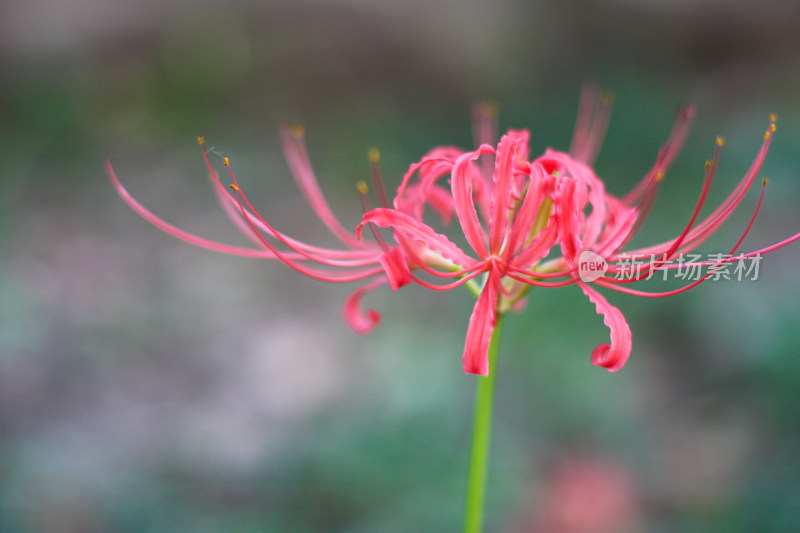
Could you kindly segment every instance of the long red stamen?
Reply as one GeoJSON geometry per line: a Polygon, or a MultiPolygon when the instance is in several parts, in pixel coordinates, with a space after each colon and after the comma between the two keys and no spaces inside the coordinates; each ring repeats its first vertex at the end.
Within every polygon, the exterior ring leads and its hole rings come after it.
{"type": "Polygon", "coordinates": [[[540,287],[560,287],[572,284],[576,282],[577,278],[570,278],[565,280],[549,282],[547,281],[540,281],[527,276],[542,277],[537,273],[524,272],[525,275],[520,275],[514,272],[508,271],[506,276],[529,285],[540,287]]]}
{"type": "MultiPolygon", "coordinates": [[[[217,173],[210,163],[203,138],[199,137],[198,141],[202,148],[203,156],[213,184],[214,191],[219,203],[228,217],[241,232],[256,244],[263,248],[260,237],[252,232],[248,223],[243,220],[244,215],[263,232],[270,234],[277,230],[271,230],[262,224],[255,215],[245,209],[245,213],[241,212],[236,200],[229,194],[229,189],[222,184],[217,173]]],[[[363,266],[375,264],[376,251],[365,248],[367,243],[362,243],[361,249],[347,250],[336,250],[314,246],[299,241],[281,233],[283,239],[290,244],[293,249],[300,249],[315,256],[325,257],[342,261],[339,266],[363,266]]],[[[308,259],[301,254],[293,252],[284,252],[284,255],[296,260],[303,260],[308,259]]]]}
{"type": "MultiPolygon", "coordinates": [[[[242,200],[268,231],[273,236],[284,244],[308,259],[329,266],[352,266],[345,262],[333,260],[323,257],[311,254],[300,248],[294,247],[291,242],[278,232],[259,215],[239,186],[237,181],[230,166],[228,158],[225,158],[224,162],[233,183],[232,189],[236,192],[235,196],[243,216],[252,230],[261,240],[263,244],[267,247],[288,265],[304,273],[308,267],[302,267],[280,252],[277,251],[263,236],[256,226],[247,215],[242,200]]],[[[375,269],[366,271],[361,271],[362,276],[351,279],[361,279],[375,273],[375,269]]],[[[315,275],[309,274],[320,279],[325,279],[317,270],[315,275]]],[[[376,255],[375,262],[379,261],[376,255]]],[[[383,271],[378,268],[377,272],[383,271]]]]}
{"type": "MultiPolygon", "coordinates": [[[[356,185],[358,192],[363,213],[365,214],[371,210],[367,194],[368,190],[367,184],[363,181],[359,181],[356,185]]],[[[381,249],[385,252],[389,252],[389,247],[377,227],[373,224],[369,224],[370,229],[376,242],[380,245],[381,249]]]]}
{"type": "MultiPolygon", "coordinates": [[[[764,140],[756,157],[743,178],[726,199],[712,213],[699,223],[689,232],[680,248],[676,252],[686,252],[694,249],[707,239],[711,234],[725,222],[740,204],[756,177],[766,156],[775,128],[775,116],[770,115],[770,124],[764,135],[764,140]]],[[[642,257],[649,255],[663,253],[665,247],[671,247],[675,241],[671,240],[663,243],[629,252],[642,257]]]]}
{"type": "MultiPolygon", "coordinates": [[[[723,264],[730,263],[741,259],[746,256],[741,256],[733,257],[733,255],[744,240],[752,227],[760,210],[766,190],[767,180],[763,180],[761,193],[756,206],[745,229],[728,254],[729,257],[725,260],[713,262],[700,262],[690,264],[696,266],[709,266],[713,265],[716,267],[708,273],[702,278],[684,287],[670,291],[659,293],[651,293],[643,291],[638,291],[608,284],[633,282],[643,279],[647,272],[639,274],[634,278],[621,280],[614,278],[609,278],[605,277],[600,280],[596,280],[597,283],[622,292],[650,297],[665,297],[684,292],[698,285],[712,276],[721,268],[723,264]]],[[[669,269],[682,267],[686,268],[688,264],[662,265],[659,269],[669,269]]]]}
{"type": "Polygon", "coordinates": [[[453,289],[462,285],[488,270],[484,264],[484,268],[480,268],[463,277],[458,280],[446,285],[438,285],[432,284],[420,278],[411,272],[412,279],[422,286],[429,289],[439,291],[444,291],[453,289]]]}
{"type": "Polygon", "coordinates": [[[665,254],[668,260],[672,255],[679,247],[692,228],[707,197],[718,163],[720,150],[724,143],[723,137],[717,137],[714,155],[712,160],[708,165],[701,192],[691,217],[684,229],[665,254]]]}
{"type": "Polygon", "coordinates": [[[620,224],[618,229],[611,238],[607,239],[606,244],[597,251],[598,255],[614,254],[626,246],[643,224],[653,205],[657,192],[658,186],[663,178],[663,174],[649,182],[647,187],[643,194],[637,201],[633,207],[635,219],[631,227],[627,228],[625,224],[620,224]],[[623,232],[627,233],[619,242],[618,240],[623,236],[623,232]],[[609,250],[612,244],[614,244],[614,249],[609,250]]]}
{"type": "Polygon", "coordinates": [[[347,232],[335,216],[326,201],[321,191],[310,162],[304,140],[304,128],[298,125],[290,129],[285,128],[281,131],[281,135],[285,156],[293,176],[305,198],[318,217],[329,230],[346,245],[350,247],[358,248],[360,244],[354,236],[347,232]]]}
{"type": "MultiPolygon", "coordinates": [[[[706,163],[706,169],[703,183],[700,194],[690,219],[679,236],[673,240],[667,251],[663,252],[664,260],[667,261],[671,259],[691,230],[694,223],[706,199],[718,164],[720,149],[724,144],[722,137],[717,137],[715,145],[715,151],[712,160],[706,163]]],[[[640,253],[630,252],[624,255],[626,258],[635,259],[640,259],[644,256],[640,253]]],[[[613,256],[607,259],[611,262],[617,257],[613,256]]],[[[662,256],[662,251],[657,254],[662,256]]]]}
{"type": "Polygon", "coordinates": [[[111,165],[110,161],[106,161],[106,171],[117,193],[130,208],[145,220],[166,233],[195,246],[226,254],[247,257],[270,259],[278,258],[269,250],[259,250],[234,246],[209,240],[185,231],[170,224],[154,214],[133,198],[117,177],[111,165]]]}
{"type": "Polygon", "coordinates": [[[627,194],[623,198],[623,202],[629,205],[635,204],[640,197],[653,179],[661,180],[680,151],[688,135],[689,130],[694,114],[694,108],[690,106],[686,106],[678,109],[673,127],[667,140],[659,151],[656,161],[653,166],[636,186],[627,194]]]}
{"type": "MultiPolygon", "coordinates": [[[[348,275],[332,274],[328,271],[316,269],[312,267],[301,265],[293,261],[273,247],[261,234],[257,227],[251,222],[249,218],[246,218],[253,232],[261,238],[262,243],[268,248],[282,261],[288,266],[308,276],[322,281],[335,282],[347,282],[361,280],[384,272],[383,267],[367,270],[357,271],[348,275]]],[[[241,198],[247,202],[246,198],[242,195],[238,185],[233,185],[236,198],[239,203],[242,210],[244,213],[244,206],[241,202],[241,198]]],[[[309,259],[318,260],[309,256],[309,259]]]]}
{"type": "Polygon", "coordinates": [[[767,152],[773,134],[775,130],[774,116],[771,116],[771,123],[764,135],[764,141],[755,160],[746,174],[731,194],[707,217],[689,234],[686,245],[692,242],[692,249],[701,243],[712,233],[728,219],[741,202],[757,176],[767,152]]]}

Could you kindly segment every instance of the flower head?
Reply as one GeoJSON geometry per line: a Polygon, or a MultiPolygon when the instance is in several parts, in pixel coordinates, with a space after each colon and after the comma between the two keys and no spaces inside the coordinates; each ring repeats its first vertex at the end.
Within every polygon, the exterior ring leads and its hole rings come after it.
{"type": "Polygon", "coordinates": [[[764,249],[734,256],[760,208],[766,182],[747,228],[723,259],[697,264],[713,267],[706,275],[678,289],[657,294],[628,288],[630,283],[651,278],[654,271],[678,267],[669,261],[698,247],[732,215],[756,179],[775,130],[775,116],[771,117],[758,154],[739,184],[711,214],[700,220],[698,216],[705,202],[724,141],[718,137],[713,158],[706,165],[705,178],[693,213],[678,236],[656,245],[633,249],[625,248],[646,218],[662,180],[684,143],[694,112],[691,107],[679,108],[673,129],[650,170],[630,193],[620,198],[609,194],[590,165],[598,153],[609,118],[610,98],[590,88],[584,90],[570,152],[551,150],[529,161],[528,131],[509,130],[496,145],[484,144],[472,151],[436,148],[409,169],[398,190],[393,209],[375,209],[365,214],[358,230],[367,224],[390,227],[408,257],[413,259],[412,280],[437,291],[465,284],[479,294],[469,322],[463,358],[464,371],[486,375],[489,371],[487,349],[498,315],[516,307],[532,287],[560,287],[576,284],[595,306],[610,331],[610,342],[599,345],[592,353],[592,363],[614,371],[623,367],[631,352],[632,336],[624,315],[589,283],[626,293],[652,297],[667,296],[683,292],[710,278],[720,265],[768,252],[800,238],[799,234],[764,249]],[[470,249],[467,253],[424,223],[420,214],[430,198],[441,196],[447,188],[439,183],[449,176],[449,201],[470,249]],[[604,269],[589,280],[581,276],[580,259],[588,254],[602,261],[604,269]],[[618,277],[626,261],[650,261],[631,276],[618,277]],[[437,277],[455,280],[439,286],[417,277],[418,268],[437,277]]]}
{"type": "Polygon", "coordinates": [[[591,166],[599,151],[609,119],[611,98],[589,87],[583,91],[575,130],[569,153],[551,149],[531,160],[528,131],[511,129],[496,142],[496,108],[488,103],[476,107],[474,117],[477,149],[467,151],[448,146],[434,148],[407,170],[391,203],[383,190],[378,151],[371,151],[369,158],[380,207],[369,208],[366,183],[359,183],[364,215],[354,234],[346,230],[332,212],[322,194],[308,158],[301,128],[281,130],[284,152],[296,182],[315,214],[341,242],[342,248],[323,248],[300,242],[275,229],[253,207],[236,180],[227,157],[223,161],[232,185],[225,187],[212,167],[202,138],[203,155],[218,201],[229,217],[253,242],[256,248],[233,247],[184,232],[151,213],[128,194],[107,164],[108,173],[119,194],[135,211],[162,230],[195,245],[230,254],[279,260],[309,277],[334,282],[367,281],[345,301],[344,314],[352,328],[364,334],[380,321],[377,312],[360,310],[364,294],[386,283],[394,290],[412,282],[434,290],[447,290],[464,285],[478,297],[469,320],[462,361],[465,372],[488,375],[488,346],[499,315],[521,307],[530,288],[577,285],[603,316],[610,333],[610,342],[599,345],[592,353],[593,363],[615,372],[626,363],[632,348],[631,332],[622,313],[589,284],[641,296],[666,296],[683,292],[708,279],[721,264],[772,251],[800,238],[800,233],[759,251],[735,255],[761,206],[766,179],[749,224],[724,259],[699,264],[713,267],[707,275],[680,288],[659,294],[631,289],[629,284],[675,267],[670,260],[697,248],[732,215],[756,180],[775,130],[775,118],[771,116],[760,150],[739,184],[709,216],[698,218],[715,173],[723,140],[718,137],[713,158],[707,163],[704,181],[693,213],[678,236],[653,246],[625,249],[650,210],[662,180],[683,145],[694,113],[691,107],[680,108],[669,137],[640,183],[624,197],[611,196],[591,166]],[[425,221],[429,207],[445,224],[455,218],[469,250],[465,251],[425,221]],[[619,277],[626,260],[651,261],[631,276],[619,277]],[[585,257],[602,262],[602,270],[583,276],[585,257]],[[376,227],[391,228],[394,243],[388,244],[376,227]],[[363,240],[363,229],[371,228],[375,241],[363,240]]]}

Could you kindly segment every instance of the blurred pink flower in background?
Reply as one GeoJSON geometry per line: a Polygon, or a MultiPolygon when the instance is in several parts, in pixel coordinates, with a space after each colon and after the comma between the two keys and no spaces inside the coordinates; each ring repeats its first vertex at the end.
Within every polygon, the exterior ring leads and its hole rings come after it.
{"type": "Polygon", "coordinates": [[[628,468],[607,459],[589,456],[573,456],[562,459],[555,464],[545,477],[533,500],[531,517],[518,531],[522,533],[623,533],[637,531],[641,513],[640,498],[634,481],[628,468]]]}

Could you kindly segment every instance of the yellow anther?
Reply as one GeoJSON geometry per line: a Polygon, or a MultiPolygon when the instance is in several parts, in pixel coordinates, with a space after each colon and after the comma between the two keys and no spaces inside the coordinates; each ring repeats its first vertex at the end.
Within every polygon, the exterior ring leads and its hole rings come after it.
{"type": "Polygon", "coordinates": [[[660,182],[661,181],[664,179],[665,175],[664,171],[660,170],[657,170],[655,174],[655,180],[660,182]]]}
{"type": "Polygon", "coordinates": [[[720,147],[724,146],[726,141],[725,141],[724,137],[721,136],[717,136],[716,139],[716,143],[718,147],[720,147]]]}
{"type": "Polygon", "coordinates": [[[302,138],[304,136],[305,132],[305,127],[301,124],[295,124],[292,128],[293,135],[298,139],[302,138]]]}
{"type": "Polygon", "coordinates": [[[705,169],[707,170],[711,168],[712,164],[713,163],[709,160],[707,160],[704,165],[705,169]]]}
{"type": "Polygon", "coordinates": [[[607,106],[612,105],[615,99],[615,95],[613,91],[609,90],[603,90],[600,94],[600,101],[602,105],[607,106]]]}
{"type": "Polygon", "coordinates": [[[775,132],[776,130],[776,125],[775,123],[771,123],[769,128],[770,132],[775,132]]]}
{"type": "Polygon", "coordinates": [[[240,189],[237,185],[233,184],[230,184],[229,187],[233,190],[238,192],[240,189]]]}
{"type": "Polygon", "coordinates": [[[368,152],[368,159],[370,163],[378,163],[380,160],[380,151],[376,148],[371,148],[368,152]]]}
{"type": "Polygon", "coordinates": [[[777,116],[774,112],[769,115],[769,119],[771,123],[775,123],[777,120],[777,116]]]}
{"type": "Polygon", "coordinates": [[[769,180],[767,178],[763,178],[762,181],[762,186],[766,187],[768,184],[769,180]]]}
{"type": "Polygon", "coordinates": [[[367,194],[368,190],[368,187],[365,181],[358,181],[356,184],[356,188],[360,194],[367,194]]]}
{"type": "Polygon", "coordinates": [[[764,140],[769,139],[769,136],[770,138],[772,131],[768,129],[764,134],[764,140]]]}
{"type": "Polygon", "coordinates": [[[485,100],[480,103],[480,108],[482,113],[488,117],[493,118],[497,116],[499,112],[499,107],[496,101],[492,100],[485,100]]]}
{"type": "Polygon", "coordinates": [[[205,141],[203,136],[198,136],[197,139],[198,144],[203,145],[205,141]]]}
{"type": "Polygon", "coordinates": [[[224,157],[223,162],[223,163],[227,168],[229,165],[229,159],[228,157],[224,157]]]}

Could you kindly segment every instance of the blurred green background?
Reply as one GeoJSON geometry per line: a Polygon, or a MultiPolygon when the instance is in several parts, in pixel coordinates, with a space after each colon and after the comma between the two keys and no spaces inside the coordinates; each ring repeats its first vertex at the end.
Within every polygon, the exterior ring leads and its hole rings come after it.
{"type": "MultiPolygon", "coordinates": [[[[460,359],[472,298],[467,292],[432,293],[418,287],[370,294],[368,305],[381,311],[384,323],[368,337],[355,336],[341,319],[341,303],[352,287],[325,285],[276,264],[217,255],[180,242],[139,220],[117,197],[103,171],[108,156],[135,197],[178,227],[230,243],[246,243],[215,205],[195,136],[229,155],[249,196],[278,229],[319,244],[334,244],[297,193],[278,146],[277,127],[283,121],[305,123],[312,161],[327,197],[346,225],[355,227],[361,213],[353,183],[368,176],[367,149],[378,146],[390,190],[410,164],[435,145],[471,146],[470,105],[487,96],[499,102],[501,128],[530,128],[534,155],[549,147],[568,149],[581,84],[593,79],[617,94],[609,134],[596,168],[612,193],[623,194],[645,173],[669,130],[676,105],[693,101],[699,110],[691,138],[663,186],[661,196],[637,243],[644,244],[676,236],[691,213],[717,133],[728,140],[709,202],[719,202],[738,181],[756,154],[770,112],[779,113],[778,131],[762,173],[772,178],[762,214],[742,249],[758,249],[800,231],[800,3],[779,1],[418,2],[6,0],[0,7],[0,530],[4,532],[406,532],[460,530],[475,377],[462,374],[460,359]]],[[[638,531],[673,532],[800,531],[800,309],[797,276],[799,245],[766,256],[757,282],[709,282],[682,296],[654,300],[606,294],[630,320],[635,347],[628,365],[615,375],[590,365],[589,354],[609,336],[594,308],[575,287],[531,292],[527,310],[506,319],[499,363],[486,530],[516,532],[638,531]]],[[[746,206],[704,250],[722,252],[736,239],[750,216],[746,206]]]]}

